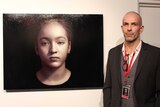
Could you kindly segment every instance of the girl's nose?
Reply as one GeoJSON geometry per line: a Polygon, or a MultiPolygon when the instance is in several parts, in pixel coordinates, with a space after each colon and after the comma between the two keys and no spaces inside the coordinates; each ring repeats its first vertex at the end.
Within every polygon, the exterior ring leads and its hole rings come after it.
{"type": "Polygon", "coordinates": [[[49,52],[50,54],[54,54],[58,52],[57,49],[57,48],[56,44],[52,43],[49,48],[49,52]]]}

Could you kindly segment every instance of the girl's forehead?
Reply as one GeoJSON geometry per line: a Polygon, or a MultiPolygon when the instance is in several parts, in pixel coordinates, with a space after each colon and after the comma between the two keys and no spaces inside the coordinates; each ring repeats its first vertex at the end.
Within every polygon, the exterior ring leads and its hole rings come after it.
{"type": "Polygon", "coordinates": [[[39,27],[41,28],[39,29],[38,34],[39,34],[38,37],[44,35],[42,34],[47,34],[44,36],[48,35],[49,36],[51,34],[56,34],[57,32],[57,34],[65,37],[69,40],[70,40],[71,32],[71,25],[64,20],[60,19],[52,19],[48,20],[44,20],[43,22],[41,22],[39,27]]]}
{"type": "Polygon", "coordinates": [[[62,24],[58,22],[54,21],[48,21],[50,22],[42,23],[41,25],[41,29],[45,27],[47,27],[58,26],[64,29],[65,30],[62,24]]]}
{"type": "Polygon", "coordinates": [[[54,23],[49,23],[42,26],[40,30],[40,32],[51,33],[66,33],[66,31],[64,27],[60,24],[56,22],[52,22],[54,23]]]}
{"type": "Polygon", "coordinates": [[[50,24],[45,24],[40,30],[38,37],[39,38],[47,38],[51,40],[53,40],[59,38],[63,38],[67,39],[68,38],[66,30],[58,23],[48,23],[50,24]]]}

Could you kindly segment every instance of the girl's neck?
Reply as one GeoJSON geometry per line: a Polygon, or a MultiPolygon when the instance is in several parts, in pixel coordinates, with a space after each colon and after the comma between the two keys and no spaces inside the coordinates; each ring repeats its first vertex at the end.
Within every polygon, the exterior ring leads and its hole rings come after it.
{"type": "Polygon", "coordinates": [[[50,85],[58,85],[63,83],[68,80],[71,74],[71,72],[67,69],[65,67],[61,67],[56,69],[52,69],[44,67],[37,72],[37,77],[43,84],[50,85]]]}

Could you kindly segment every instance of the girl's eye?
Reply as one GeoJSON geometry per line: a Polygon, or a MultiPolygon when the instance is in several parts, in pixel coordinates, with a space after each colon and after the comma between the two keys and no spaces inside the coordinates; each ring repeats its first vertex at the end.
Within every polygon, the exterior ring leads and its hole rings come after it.
{"type": "Polygon", "coordinates": [[[66,43],[66,39],[62,37],[61,37],[57,39],[56,42],[58,45],[62,45],[66,43]]]}
{"type": "Polygon", "coordinates": [[[42,46],[46,46],[50,45],[50,41],[49,40],[45,38],[41,38],[39,41],[40,45],[42,46]]]}
{"type": "Polygon", "coordinates": [[[41,45],[44,46],[48,44],[47,42],[42,42],[41,45]]]}
{"type": "Polygon", "coordinates": [[[66,42],[62,41],[59,41],[57,43],[60,45],[62,45],[66,42]]]}
{"type": "Polygon", "coordinates": [[[40,42],[41,46],[45,46],[49,45],[49,42],[45,41],[42,41],[40,42]]]}

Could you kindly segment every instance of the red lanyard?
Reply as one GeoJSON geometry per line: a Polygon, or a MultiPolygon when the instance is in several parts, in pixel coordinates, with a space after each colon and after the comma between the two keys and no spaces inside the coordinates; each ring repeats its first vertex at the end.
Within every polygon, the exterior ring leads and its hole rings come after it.
{"type": "MultiPolygon", "coordinates": [[[[133,61],[135,53],[136,52],[134,52],[129,64],[127,71],[124,72],[124,76],[127,77],[128,77],[128,76],[130,72],[130,71],[133,61]]],[[[125,50],[125,57],[127,55],[125,50]]],[[[129,56],[128,55],[128,57],[129,57],[129,56]]]]}

